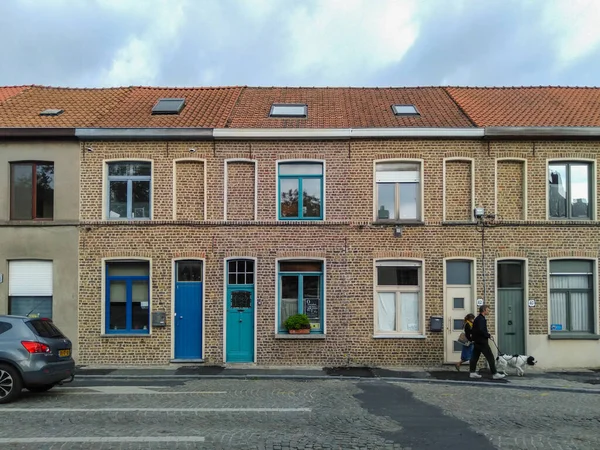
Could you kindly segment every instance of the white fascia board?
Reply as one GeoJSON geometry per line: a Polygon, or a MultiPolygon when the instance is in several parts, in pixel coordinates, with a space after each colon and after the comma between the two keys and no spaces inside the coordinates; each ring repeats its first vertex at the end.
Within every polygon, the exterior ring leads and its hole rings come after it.
{"type": "Polygon", "coordinates": [[[314,129],[310,128],[276,129],[255,129],[215,128],[213,131],[213,137],[216,139],[239,139],[243,140],[254,139],[346,139],[350,138],[350,129],[314,129]]]}
{"type": "Polygon", "coordinates": [[[85,139],[212,139],[212,129],[208,128],[77,128],[74,136],[85,139]]]}
{"type": "Polygon", "coordinates": [[[484,128],[359,128],[351,130],[351,138],[383,138],[404,137],[427,138],[441,138],[445,137],[452,138],[480,138],[484,136],[484,128]]]}
{"type": "Polygon", "coordinates": [[[583,137],[600,137],[600,127],[485,127],[485,136],[494,137],[583,137]]]}
{"type": "Polygon", "coordinates": [[[250,139],[338,139],[365,138],[426,137],[472,138],[481,138],[484,134],[483,128],[381,128],[345,129],[230,129],[214,128],[213,133],[214,139],[239,139],[243,140],[250,139]]]}

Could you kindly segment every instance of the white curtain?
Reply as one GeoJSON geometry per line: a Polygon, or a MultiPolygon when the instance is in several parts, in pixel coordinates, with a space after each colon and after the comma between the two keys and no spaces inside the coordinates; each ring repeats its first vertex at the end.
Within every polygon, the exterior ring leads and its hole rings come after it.
{"type": "Polygon", "coordinates": [[[281,323],[283,324],[287,318],[293,315],[298,313],[298,299],[281,299],[281,323]]]}
{"type": "Polygon", "coordinates": [[[571,331],[582,331],[586,332],[590,331],[589,326],[590,322],[589,311],[590,313],[589,302],[589,293],[572,293],[570,299],[571,331]]]}
{"type": "Polygon", "coordinates": [[[383,292],[378,294],[378,331],[396,331],[396,294],[388,292],[383,292]]]}
{"type": "Polygon", "coordinates": [[[415,332],[419,330],[419,296],[417,292],[412,292],[408,293],[400,293],[401,310],[400,321],[401,322],[400,331],[415,332]]]}
{"type": "MultiPolygon", "coordinates": [[[[569,306],[570,320],[570,324],[567,324],[567,293],[553,292],[551,295],[551,324],[561,324],[563,330],[574,331],[590,331],[590,297],[588,292],[571,292],[569,306]]],[[[551,289],[589,289],[589,283],[590,277],[587,275],[551,275],[550,285],[551,289]]]]}
{"type": "Polygon", "coordinates": [[[551,304],[551,325],[561,325],[563,330],[567,330],[567,294],[562,292],[555,292],[551,294],[550,302],[551,304]]]}

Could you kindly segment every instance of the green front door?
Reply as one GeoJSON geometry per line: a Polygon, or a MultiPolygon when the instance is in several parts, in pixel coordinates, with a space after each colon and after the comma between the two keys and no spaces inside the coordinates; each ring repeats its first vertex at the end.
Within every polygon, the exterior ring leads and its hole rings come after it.
{"type": "Polygon", "coordinates": [[[525,331],[524,278],[524,265],[522,261],[500,261],[498,264],[498,296],[497,301],[498,345],[502,353],[513,355],[521,355],[525,354],[525,331]]]}

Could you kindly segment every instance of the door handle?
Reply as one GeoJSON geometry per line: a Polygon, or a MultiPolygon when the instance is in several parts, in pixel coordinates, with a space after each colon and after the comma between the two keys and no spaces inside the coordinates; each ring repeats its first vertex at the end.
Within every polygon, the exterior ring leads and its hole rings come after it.
{"type": "Polygon", "coordinates": [[[183,316],[180,316],[180,319],[183,319],[183,316]]]}

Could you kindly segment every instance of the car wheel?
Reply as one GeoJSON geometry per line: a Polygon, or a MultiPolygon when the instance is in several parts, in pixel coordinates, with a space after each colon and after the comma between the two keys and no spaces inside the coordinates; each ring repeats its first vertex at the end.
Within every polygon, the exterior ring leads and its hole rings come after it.
{"type": "Polygon", "coordinates": [[[25,388],[31,392],[38,393],[40,393],[45,392],[51,389],[55,386],[54,384],[50,384],[48,385],[40,385],[27,387],[25,388]]]}
{"type": "Polygon", "coordinates": [[[8,403],[16,399],[20,395],[22,388],[22,381],[20,375],[16,369],[8,365],[0,364],[0,404],[8,403]]]}

